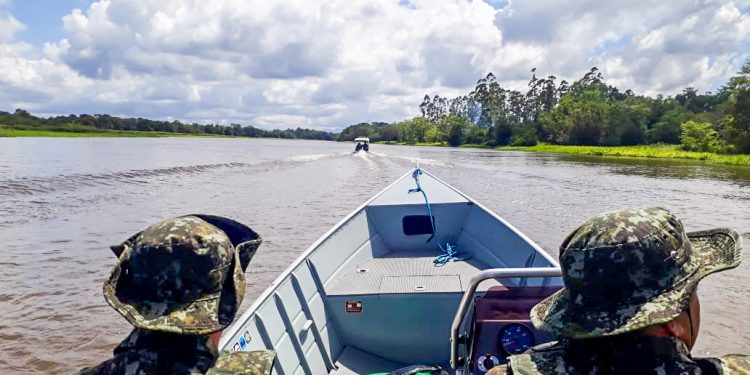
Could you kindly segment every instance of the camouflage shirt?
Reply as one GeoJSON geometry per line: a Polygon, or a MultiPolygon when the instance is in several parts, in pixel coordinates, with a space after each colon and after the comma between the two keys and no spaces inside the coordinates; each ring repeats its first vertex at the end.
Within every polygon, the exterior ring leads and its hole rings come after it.
{"type": "Polygon", "coordinates": [[[138,329],[134,329],[129,336],[115,348],[113,358],[93,367],[86,368],[80,371],[79,375],[112,375],[116,374],[131,375],[164,374],[210,374],[214,375],[235,374],[268,375],[271,371],[275,354],[270,351],[248,352],[225,352],[219,353],[215,345],[209,341],[207,336],[176,334],[138,329]]]}
{"type": "Polygon", "coordinates": [[[533,349],[527,353],[510,357],[510,364],[492,368],[486,375],[521,374],[525,375],[590,374],[625,374],[700,375],[710,374],[721,375],[750,374],[750,356],[732,355],[719,358],[693,358],[683,342],[670,337],[659,337],[627,335],[623,337],[563,341],[552,345],[542,345],[533,349]]]}

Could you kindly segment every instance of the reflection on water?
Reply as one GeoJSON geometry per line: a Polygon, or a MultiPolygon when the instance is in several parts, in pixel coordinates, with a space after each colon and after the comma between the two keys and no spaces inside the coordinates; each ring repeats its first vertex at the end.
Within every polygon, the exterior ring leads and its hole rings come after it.
{"type": "MultiPolygon", "coordinates": [[[[188,213],[208,213],[232,217],[255,228],[265,241],[250,266],[244,308],[313,241],[357,206],[413,167],[417,163],[510,221],[552,254],[566,234],[585,219],[600,212],[626,206],[664,206],[678,213],[690,230],[729,225],[750,236],[750,168],[713,165],[690,161],[588,157],[461,149],[373,145],[370,153],[351,154],[351,144],[243,139],[36,139],[0,139],[0,275],[0,373],[67,373],[105,359],[130,328],[128,324],[106,305],[101,295],[101,285],[115,261],[108,248],[155,221],[188,213]]],[[[742,268],[710,277],[701,284],[703,319],[697,353],[750,352],[750,321],[736,318],[750,308],[750,260],[747,253],[742,268]]]]}

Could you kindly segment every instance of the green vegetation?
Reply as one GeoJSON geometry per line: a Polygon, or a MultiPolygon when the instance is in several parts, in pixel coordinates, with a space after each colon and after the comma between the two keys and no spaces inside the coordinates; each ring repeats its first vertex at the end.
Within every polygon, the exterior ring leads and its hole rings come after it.
{"type": "Polygon", "coordinates": [[[75,137],[79,138],[86,137],[224,137],[217,135],[202,135],[180,134],[161,132],[116,131],[105,131],[94,129],[90,131],[80,132],[53,130],[34,130],[10,128],[0,125],[0,137],[75,137]]]}
{"type": "Polygon", "coordinates": [[[121,118],[108,115],[93,115],[83,114],[78,116],[74,115],[45,118],[37,117],[22,109],[16,109],[14,113],[0,111],[0,136],[4,137],[19,136],[62,136],[85,137],[137,137],[190,136],[235,137],[262,137],[294,139],[334,140],[335,134],[328,132],[301,128],[270,131],[256,128],[250,125],[244,126],[233,124],[226,126],[215,124],[187,124],[177,121],[161,121],[138,118],[121,118]]]}
{"type": "Polygon", "coordinates": [[[189,136],[261,137],[350,141],[357,137],[368,137],[374,142],[417,145],[492,148],[591,155],[674,158],[702,160],[717,163],[749,165],[750,151],[750,61],[747,61],[736,75],[716,93],[707,92],[700,94],[690,86],[674,97],[636,95],[630,90],[623,91],[606,83],[596,67],[571,84],[552,75],[539,79],[534,68],[526,92],[502,88],[492,73],[478,80],[474,90],[465,95],[450,99],[438,96],[425,96],[420,106],[421,116],[390,124],[381,122],[356,124],[348,127],[339,134],[308,129],[264,130],[248,125],[188,124],[177,121],[160,121],[137,118],[121,118],[108,115],[88,114],[38,118],[19,108],[14,113],[0,112],[0,136],[84,136],[88,137],[189,136]]]}
{"type": "Polygon", "coordinates": [[[378,141],[401,144],[437,144],[454,146],[479,145],[486,147],[524,147],[536,151],[583,153],[597,155],[685,158],[746,165],[747,156],[730,157],[725,154],[750,154],[750,61],[733,77],[716,93],[700,94],[690,86],[674,97],[658,96],[654,98],[636,94],[630,90],[623,91],[606,83],[597,68],[593,68],[578,80],[570,84],[551,75],[546,78],[538,78],[534,68],[526,92],[502,88],[492,73],[479,80],[471,93],[451,99],[437,96],[425,96],[420,106],[422,116],[395,123],[362,123],[348,127],[337,137],[340,142],[363,136],[378,141]],[[601,146],[592,148],[570,148],[557,146],[601,146]],[[666,144],[670,146],[630,147],[616,147],[666,144]],[[537,146],[538,141],[546,144],[537,146]]]}
{"type": "Polygon", "coordinates": [[[627,157],[662,158],[700,160],[718,164],[750,165],[750,155],[735,155],[719,154],[707,152],[683,151],[679,145],[667,145],[663,144],[653,145],[627,146],[581,146],[539,144],[529,147],[500,146],[495,148],[499,150],[526,151],[546,153],[556,153],[580,155],[627,157]]]}
{"type": "Polygon", "coordinates": [[[151,136],[150,132],[141,134],[137,133],[113,132],[88,132],[82,133],[57,131],[35,130],[26,130],[0,127],[0,137],[126,137],[134,135],[137,136],[151,136]]]}

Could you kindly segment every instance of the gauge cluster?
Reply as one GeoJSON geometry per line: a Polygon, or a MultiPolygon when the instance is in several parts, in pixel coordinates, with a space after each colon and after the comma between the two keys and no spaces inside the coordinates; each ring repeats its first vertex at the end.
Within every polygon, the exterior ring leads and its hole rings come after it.
{"type": "Polygon", "coordinates": [[[494,367],[506,363],[509,356],[522,353],[537,345],[552,340],[547,334],[534,328],[529,319],[529,314],[532,307],[545,298],[559,289],[559,287],[530,287],[511,289],[504,287],[491,289],[483,296],[475,298],[474,323],[471,339],[469,368],[471,373],[478,375],[482,375],[494,367]]]}

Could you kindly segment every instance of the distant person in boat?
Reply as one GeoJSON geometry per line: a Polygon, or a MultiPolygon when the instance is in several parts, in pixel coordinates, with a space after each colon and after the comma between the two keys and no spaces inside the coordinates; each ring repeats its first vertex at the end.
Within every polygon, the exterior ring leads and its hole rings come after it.
{"type": "Polygon", "coordinates": [[[700,326],[700,308],[697,291],[698,282],[709,274],[737,267],[741,258],[741,237],[735,230],[723,228],[698,232],[686,233],[680,220],[667,210],[659,208],[627,209],[606,213],[590,219],[566,238],[560,247],[560,260],[565,288],[532,308],[531,319],[535,326],[561,338],[557,342],[536,347],[524,354],[511,356],[508,364],[491,369],[488,375],[509,374],[750,374],[750,355],[730,355],[718,358],[693,358],[690,353],[696,341],[700,326]]]}
{"type": "Polygon", "coordinates": [[[164,221],[151,226],[136,234],[120,245],[111,247],[118,260],[103,289],[105,300],[136,328],[116,347],[112,358],[96,366],[81,370],[79,374],[269,374],[276,354],[271,351],[219,353],[218,344],[222,330],[232,322],[243,298],[245,290],[245,270],[261,242],[261,238],[249,228],[235,221],[217,216],[191,215],[164,221]]]}

